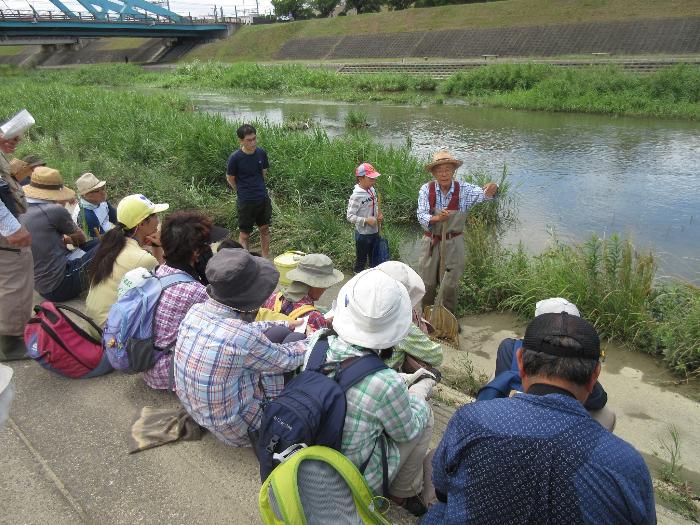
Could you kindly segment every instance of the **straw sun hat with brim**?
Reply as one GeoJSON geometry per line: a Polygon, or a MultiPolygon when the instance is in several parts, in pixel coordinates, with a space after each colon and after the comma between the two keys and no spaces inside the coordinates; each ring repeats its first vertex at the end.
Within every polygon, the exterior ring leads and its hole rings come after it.
{"type": "Polygon", "coordinates": [[[344,277],[343,273],[333,268],[332,262],[330,258],[323,254],[309,254],[304,256],[299,260],[296,268],[287,272],[286,277],[291,281],[297,281],[305,284],[311,287],[322,288],[327,288],[342,281],[344,277]]]}
{"type": "Polygon", "coordinates": [[[433,156],[433,161],[425,166],[425,171],[431,172],[435,167],[446,164],[451,165],[456,169],[461,166],[463,162],[459,160],[454,158],[447,150],[437,151],[433,156]]]}
{"type": "Polygon", "coordinates": [[[76,188],[79,195],[83,196],[93,191],[100,189],[106,185],[106,181],[98,179],[93,173],[87,172],[80,176],[76,181],[76,188]]]}
{"type": "Polygon", "coordinates": [[[344,285],[338,294],[334,311],[333,328],[343,341],[364,348],[379,350],[392,347],[404,339],[408,333],[412,322],[412,310],[411,303],[406,287],[376,267],[359,273],[344,285]]]}
{"type": "Polygon", "coordinates": [[[62,176],[58,170],[49,167],[39,166],[32,172],[31,177],[30,184],[24,187],[24,192],[27,197],[44,200],[55,201],[65,201],[73,199],[76,195],[73,190],[64,186],[62,176]]]}
{"type": "Polygon", "coordinates": [[[120,201],[117,207],[117,221],[122,224],[128,229],[134,228],[151,215],[155,213],[163,212],[169,208],[168,203],[159,204],[155,204],[141,194],[134,194],[125,197],[120,201]]]}
{"type": "Polygon", "coordinates": [[[205,273],[208,281],[207,292],[211,298],[238,311],[251,312],[258,309],[275,289],[279,279],[279,273],[273,263],[261,257],[253,256],[245,249],[225,249],[217,252],[208,262],[205,273]]]}

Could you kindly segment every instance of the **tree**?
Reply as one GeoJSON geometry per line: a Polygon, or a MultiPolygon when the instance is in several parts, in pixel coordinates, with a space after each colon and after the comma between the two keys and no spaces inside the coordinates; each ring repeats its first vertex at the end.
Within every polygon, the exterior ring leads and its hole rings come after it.
{"type": "Polygon", "coordinates": [[[409,8],[413,4],[414,0],[387,0],[387,5],[390,10],[403,10],[409,8]]]}
{"type": "Polygon", "coordinates": [[[304,0],[271,0],[275,14],[279,16],[291,14],[296,19],[309,18],[311,10],[304,0]]]}
{"type": "Polygon", "coordinates": [[[346,0],[346,11],[350,9],[356,9],[358,14],[375,12],[379,12],[383,3],[383,0],[346,0]]]}
{"type": "Polygon", "coordinates": [[[328,17],[333,11],[337,6],[340,0],[311,0],[311,7],[317,11],[320,17],[328,17]]]}

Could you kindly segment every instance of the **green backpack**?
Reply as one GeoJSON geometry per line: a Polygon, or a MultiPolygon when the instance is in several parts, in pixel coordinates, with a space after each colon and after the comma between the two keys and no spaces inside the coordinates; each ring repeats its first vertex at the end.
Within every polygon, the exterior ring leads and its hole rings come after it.
{"type": "Polygon", "coordinates": [[[275,468],[262,485],[259,495],[259,508],[262,520],[267,525],[314,525],[318,524],[351,525],[392,525],[376,508],[375,499],[380,506],[386,499],[373,495],[363,476],[351,461],[334,449],[322,446],[309,446],[289,456],[275,468]]]}

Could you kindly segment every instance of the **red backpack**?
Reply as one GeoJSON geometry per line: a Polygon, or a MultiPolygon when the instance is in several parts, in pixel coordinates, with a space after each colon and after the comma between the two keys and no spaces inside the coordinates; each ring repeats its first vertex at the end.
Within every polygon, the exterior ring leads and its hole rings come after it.
{"type": "Polygon", "coordinates": [[[34,307],[36,315],[25,326],[24,337],[27,353],[43,367],[66,377],[75,378],[85,378],[94,377],[111,372],[112,368],[103,350],[101,342],[102,331],[92,320],[76,309],[65,305],[45,301],[34,307]],[[94,338],[63,312],[69,312],[91,326],[100,334],[100,338],[94,338]]]}

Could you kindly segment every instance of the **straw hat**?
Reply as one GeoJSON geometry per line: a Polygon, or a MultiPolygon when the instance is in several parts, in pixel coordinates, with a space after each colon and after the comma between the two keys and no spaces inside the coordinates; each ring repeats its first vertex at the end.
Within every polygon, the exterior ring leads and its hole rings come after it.
{"type": "Polygon", "coordinates": [[[31,174],[33,168],[25,161],[21,160],[17,158],[13,158],[10,164],[12,177],[13,176],[16,180],[20,181],[24,179],[31,174]]]}
{"type": "Polygon", "coordinates": [[[24,193],[28,197],[45,200],[56,201],[70,200],[76,197],[75,192],[71,189],[64,186],[62,176],[58,170],[43,166],[34,169],[31,176],[30,184],[24,187],[24,193]]]}
{"type": "Polygon", "coordinates": [[[106,181],[100,181],[93,173],[87,172],[80,176],[76,181],[76,186],[78,194],[82,196],[86,194],[101,188],[106,185],[106,181]]]}
{"type": "Polygon", "coordinates": [[[440,165],[447,164],[454,166],[455,169],[461,166],[463,162],[454,158],[447,150],[437,151],[433,156],[433,161],[425,166],[425,170],[431,172],[433,168],[440,165]]]}
{"type": "Polygon", "coordinates": [[[344,277],[343,273],[333,268],[332,262],[330,258],[323,254],[307,254],[299,260],[296,268],[287,272],[286,277],[291,281],[298,281],[312,287],[323,288],[327,288],[342,281],[344,277]]]}
{"type": "Polygon", "coordinates": [[[374,268],[359,273],[344,285],[339,292],[334,313],[333,328],[345,342],[365,348],[380,350],[394,346],[405,338],[409,331],[412,320],[412,305],[407,291],[404,286],[381,270],[374,268]]]}

